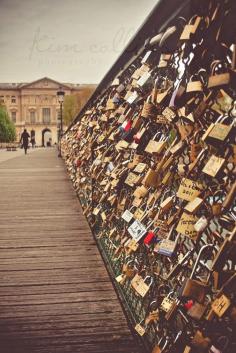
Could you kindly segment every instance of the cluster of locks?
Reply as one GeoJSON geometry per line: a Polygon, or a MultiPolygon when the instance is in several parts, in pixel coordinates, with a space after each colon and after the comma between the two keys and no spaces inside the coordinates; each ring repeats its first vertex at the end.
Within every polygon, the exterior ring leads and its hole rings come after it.
{"type": "Polygon", "coordinates": [[[234,42],[236,38],[236,5],[234,1],[207,0],[199,2],[190,18],[177,17],[172,26],[146,41],[142,52],[124,69],[63,137],[62,145],[63,153],[71,179],[81,201],[85,214],[112,269],[116,283],[121,292],[132,317],[134,330],[150,345],[153,353],[224,352],[236,352],[236,340],[234,332],[236,324],[236,209],[235,198],[236,190],[235,173],[236,151],[235,130],[236,104],[236,63],[234,42]]]}

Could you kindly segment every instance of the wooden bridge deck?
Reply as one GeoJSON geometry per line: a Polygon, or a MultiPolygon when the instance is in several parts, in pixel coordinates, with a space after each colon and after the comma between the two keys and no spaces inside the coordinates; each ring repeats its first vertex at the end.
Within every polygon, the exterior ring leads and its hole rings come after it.
{"type": "Polygon", "coordinates": [[[58,159],[55,149],[46,149],[15,157],[0,163],[0,183],[1,187],[0,198],[0,353],[90,353],[121,352],[138,353],[138,349],[127,325],[126,320],[85,218],[65,171],[63,162],[58,159]]]}

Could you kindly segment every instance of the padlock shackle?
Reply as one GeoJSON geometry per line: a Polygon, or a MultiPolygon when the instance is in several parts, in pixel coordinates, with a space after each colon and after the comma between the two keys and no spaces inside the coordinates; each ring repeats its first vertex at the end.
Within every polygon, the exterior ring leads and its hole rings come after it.
{"type": "Polygon", "coordinates": [[[191,279],[193,279],[194,274],[199,264],[200,259],[203,253],[206,249],[209,249],[215,246],[211,244],[205,244],[207,245],[203,245],[200,250],[197,257],[191,273],[190,278],[191,279]]]}
{"type": "Polygon", "coordinates": [[[149,286],[151,286],[153,284],[154,280],[152,276],[148,275],[144,278],[143,282],[144,281],[145,284],[147,280],[150,280],[149,286]]]}

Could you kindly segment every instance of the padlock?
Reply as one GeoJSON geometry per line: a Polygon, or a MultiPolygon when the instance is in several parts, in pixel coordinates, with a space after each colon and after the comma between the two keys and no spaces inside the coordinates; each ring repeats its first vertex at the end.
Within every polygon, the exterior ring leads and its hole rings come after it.
{"type": "Polygon", "coordinates": [[[140,275],[136,274],[134,278],[131,281],[131,286],[135,289],[136,293],[137,293],[143,298],[146,296],[151,287],[153,283],[153,279],[151,276],[147,276],[143,279],[140,275]],[[149,285],[148,283],[149,281],[149,285]]]}
{"type": "Polygon", "coordinates": [[[122,274],[119,275],[115,278],[117,282],[121,285],[123,285],[124,284],[126,279],[126,275],[122,273],[122,274]]]}
{"type": "Polygon", "coordinates": [[[235,132],[234,125],[234,119],[231,118],[227,115],[221,115],[216,121],[215,123],[211,123],[205,133],[203,134],[202,139],[205,143],[212,145],[217,148],[218,148],[223,145],[222,144],[226,142],[229,137],[235,132]],[[223,123],[228,120],[228,124],[223,123]]]}
{"type": "Polygon", "coordinates": [[[172,304],[170,308],[166,314],[165,316],[165,320],[170,321],[175,317],[179,308],[180,304],[180,300],[178,300],[176,299],[172,304]]]}
{"type": "MultiPolygon", "coordinates": [[[[149,191],[148,188],[147,188],[143,185],[139,186],[138,186],[135,190],[133,194],[134,197],[141,198],[141,199],[147,196],[149,191]]],[[[137,168],[135,168],[134,171],[137,171],[137,168]]],[[[146,165],[144,169],[145,171],[146,167],[146,165]]]]}
{"type": "Polygon", "coordinates": [[[171,238],[175,229],[175,225],[173,225],[170,230],[167,237],[164,239],[159,242],[161,243],[158,243],[156,248],[155,249],[159,254],[164,255],[168,257],[170,257],[174,254],[177,244],[179,237],[178,235],[175,239],[176,240],[171,240],[171,238]]]}
{"type": "Polygon", "coordinates": [[[197,330],[191,342],[191,345],[198,351],[202,352],[206,351],[209,347],[211,343],[211,339],[203,334],[203,332],[199,330],[197,330]]]}
{"type": "Polygon", "coordinates": [[[199,197],[195,197],[192,201],[189,201],[187,205],[183,208],[190,213],[195,214],[203,204],[203,199],[199,197]]]}
{"type": "Polygon", "coordinates": [[[169,209],[173,206],[174,202],[174,195],[172,196],[167,197],[164,201],[162,201],[159,207],[160,207],[161,211],[162,215],[163,214],[169,211],[169,209]]]}
{"type": "Polygon", "coordinates": [[[223,293],[220,297],[216,298],[212,304],[212,309],[218,317],[222,317],[228,309],[230,307],[231,303],[230,299],[225,295],[223,293]]]}
{"type": "Polygon", "coordinates": [[[187,266],[191,259],[194,252],[194,249],[187,251],[185,255],[180,258],[182,259],[179,259],[178,263],[173,266],[167,276],[167,280],[171,280],[169,279],[176,277],[179,273],[183,269],[187,266]]]}
{"type": "Polygon", "coordinates": [[[189,93],[202,92],[203,90],[203,86],[202,82],[197,75],[193,76],[191,76],[190,80],[187,85],[186,92],[189,93]]]}
{"type": "Polygon", "coordinates": [[[214,216],[218,216],[220,215],[223,203],[223,199],[225,198],[225,192],[222,190],[218,190],[213,194],[212,207],[212,213],[214,216]]]}
{"type": "Polygon", "coordinates": [[[208,219],[204,216],[202,216],[202,217],[198,219],[198,220],[194,225],[195,230],[198,232],[203,232],[208,225],[208,219]]]}
{"type": "Polygon", "coordinates": [[[194,133],[193,138],[190,143],[190,158],[191,162],[194,162],[196,160],[197,156],[200,152],[202,148],[200,141],[200,137],[201,133],[200,130],[199,130],[194,133]]]}
{"type": "Polygon", "coordinates": [[[121,217],[124,221],[128,223],[133,219],[134,215],[131,211],[133,207],[129,210],[127,210],[129,209],[125,210],[121,217]]]}
{"type": "Polygon", "coordinates": [[[234,71],[229,69],[225,63],[225,62],[218,60],[214,60],[211,64],[211,74],[208,81],[208,88],[212,89],[213,88],[222,88],[225,86],[231,85],[229,84],[235,80],[235,78],[234,71]]]}
{"type": "Polygon", "coordinates": [[[161,181],[161,185],[162,184],[166,186],[166,185],[170,185],[171,181],[172,182],[174,175],[173,169],[171,170],[170,168],[165,174],[162,179],[161,181]]]}
{"type": "Polygon", "coordinates": [[[176,117],[176,112],[175,114],[174,108],[166,107],[162,113],[162,114],[169,122],[173,122],[176,117]]]}
{"type": "Polygon", "coordinates": [[[156,235],[153,231],[149,231],[147,235],[146,235],[144,239],[144,243],[148,248],[153,242],[154,244],[155,238],[156,240],[156,235]]]}
{"type": "Polygon", "coordinates": [[[226,351],[229,345],[230,341],[228,337],[226,336],[220,336],[216,341],[209,349],[209,353],[222,353],[226,351]]]}
{"type": "Polygon", "coordinates": [[[142,180],[142,184],[147,187],[157,187],[159,185],[160,177],[160,173],[159,173],[154,170],[150,168],[149,169],[146,173],[144,179],[142,180]]]}
{"type": "Polygon", "coordinates": [[[141,116],[144,118],[149,119],[155,119],[157,115],[157,109],[155,105],[151,102],[151,96],[149,96],[146,101],[145,101],[141,112],[141,116]]]}
{"type": "Polygon", "coordinates": [[[189,316],[194,319],[199,321],[200,319],[201,321],[207,309],[208,303],[209,305],[209,299],[208,302],[202,304],[195,301],[191,307],[187,312],[188,316],[189,316]]]}
{"type": "Polygon", "coordinates": [[[136,324],[135,327],[135,331],[142,337],[143,337],[146,331],[146,324],[144,325],[141,324],[145,321],[143,319],[141,322],[136,324]]]}
{"type": "Polygon", "coordinates": [[[137,81],[137,85],[143,89],[144,88],[150,83],[152,75],[152,71],[150,70],[151,71],[147,71],[143,73],[137,81]]]}
{"type": "Polygon", "coordinates": [[[142,221],[143,218],[147,216],[149,207],[148,206],[145,201],[143,204],[138,207],[134,213],[134,219],[141,221],[142,221]]]}
{"type": "Polygon", "coordinates": [[[146,317],[145,320],[145,324],[147,325],[157,322],[159,319],[159,310],[157,309],[155,310],[150,310],[150,311],[146,317]]]}
{"type": "Polygon", "coordinates": [[[180,37],[180,40],[183,41],[188,41],[196,32],[200,26],[201,23],[203,19],[199,16],[195,15],[190,19],[188,24],[186,24],[180,37]]]}
{"type": "Polygon", "coordinates": [[[132,259],[128,261],[123,264],[122,269],[122,273],[125,274],[126,277],[130,279],[131,278],[133,278],[135,274],[134,261],[133,259],[132,259]]]}
{"type": "Polygon", "coordinates": [[[205,299],[206,292],[208,285],[206,281],[206,283],[200,282],[200,281],[193,278],[199,264],[202,255],[205,251],[213,248],[213,244],[207,244],[202,247],[198,255],[194,265],[190,276],[186,281],[181,290],[181,296],[184,297],[191,298],[199,302],[199,303],[203,303],[205,299]]]}
{"type": "Polygon", "coordinates": [[[152,154],[158,154],[162,153],[166,145],[166,142],[168,138],[167,136],[163,135],[159,132],[154,135],[154,136],[148,143],[145,149],[145,152],[152,154]],[[160,137],[157,136],[160,135],[160,137]]]}
{"type": "Polygon", "coordinates": [[[208,174],[209,176],[216,177],[221,170],[226,161],[225,158],[222,158],[217,156],[213,154],[213,156],[212,154],[202,170],[202,172],[208,174]]]}
{"type": "Polygon", "coordinates": [[[163,300],[160,306],[160,309],[164,311],[164,312],[168,312],[171,308],[174,301],[174,299],[173,295],[174,291],[171,291],[163,300]]]}
{"type": "Polygon", "coordinates": [[[177,197],[178,197],[186,201],[192,201],[201,194],[201,193],[204,188],[203,184],[201,182],[189,179],[190,178],[184,178],[182,179],[177,192],[177,197]]]}

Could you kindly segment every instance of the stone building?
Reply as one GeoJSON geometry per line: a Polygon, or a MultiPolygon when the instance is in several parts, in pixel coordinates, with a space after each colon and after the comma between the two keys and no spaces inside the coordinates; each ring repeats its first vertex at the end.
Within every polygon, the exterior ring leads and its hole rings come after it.
{"type": "Polygon", "coordinates": [[[65,95],[80,95],[82,90],[95,85],[85,85],[61,83],[46,77],[30,83],[0,83],[0,103],[5,105],[9,114],[10,118],[14,123],[16,127],[17,137],[18,141],[24,128],[27,128],[31,136],[35,136],[36,144],[38,146],[46,146],[49,141],[53,144],[57,142],[58,136],[58,128],[60,116],[60,105],[57,98],[57,91],[61,89],[65,92],[65,95]]]}

